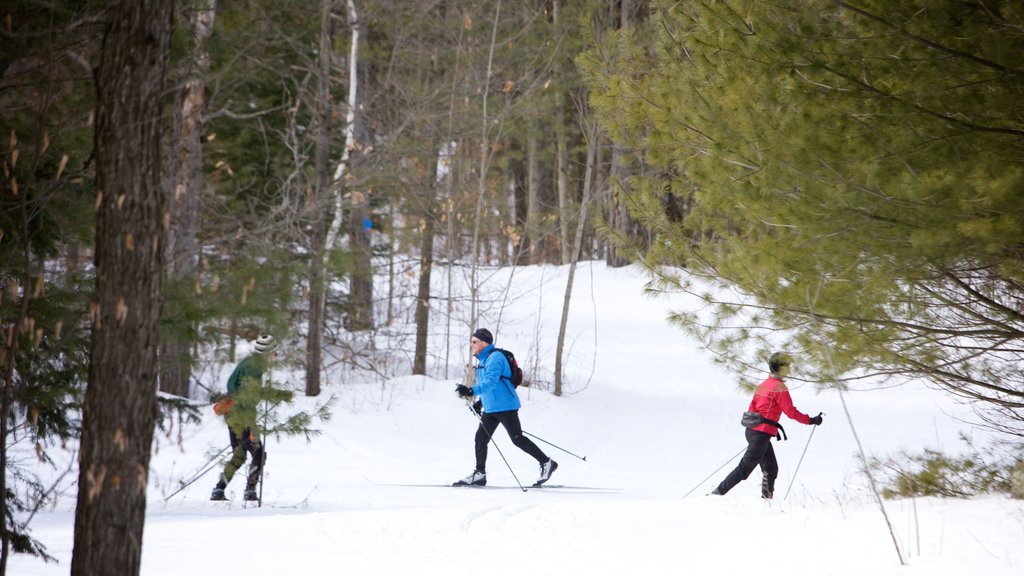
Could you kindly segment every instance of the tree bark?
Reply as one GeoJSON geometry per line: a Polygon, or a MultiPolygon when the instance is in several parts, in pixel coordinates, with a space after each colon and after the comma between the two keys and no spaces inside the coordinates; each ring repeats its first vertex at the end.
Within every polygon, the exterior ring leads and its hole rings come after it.
{"type": "Polygon", "coordinates": [[[348,331],[366,330],[373,327],[373,297],[372,256],[370,242],[370,229],[366,224],[369,219],[369,198],[363,193],[351,193],[352,203],[349,211],[350,247],[353,267],[350,278],[350,288],[345,326],[348,331]]]}
{"type": "Polygon", "coordinates": [[[564,94],[560,91],[555,94],[556,102],[556,182],[559,211],[560,237],[560,255],[562,264],[568,264],[572,259],[572,241],[570,237],[571,213],[571,202],[569,196],[567,146],[567,137],[564,124],[565,120],[565,103],[564,94]]]}
{"type": "MultiPolygon", "coordinates": [[[[622,145],[612,143],[610,170],[611,175],[609,184],[616,188],[607,196],[610,202],[608,220],[610,228],[617,234],[624,238],[628,238],[632,230],[632,223],[626,201],[626,197],[629,184],[630,174],[629,167],[625,164],[629,154],[622,145]]],[[[609,267],[620,267],[629,264],[630,260],[613,247],[606,255],[606,262],[609,267]]]]}
{"type": "MultiPolygon", "coordinates": [[[[617,143],[613,143],[611,152],[610,169],[610,184],[616,187],[608,197],[610,203],[609,207],[608,220],[609,227],[617,234],[624,238],[628,238],[632,231],[632,223],[625,198],[627,194],[630,174],[630,169],[627,164],[628,152],[625,147],[617,143]]],[[[618,17],[620,29],[626,29],[631,27],[638,8],[637,0],[622,0],[618,17]]],[[[607,265],[613,267],[620,267],[629,264],[630,260],[612,246],[605,257],[607,265]]]]}
{"type": "Polygon", "coordinates": [[[165,0],[137,0],[110,5],[96,77],[97,101],[95,140],[97,203],[96,256],[96,294],[92,312],[92,346],[90,370],[83,411],[83,430],[80,445],[79,476],[71,575],[76,576],[103,574],[137,575],[140,569],[148,474],[156,410],[158,325],[162,286],[164,197],[160,179],[160,125],[163,82],[170,48],[172,3],[165,0]]]}
{"type": "Polygon", "coordinates": [[[316,186],[309,204],[311,219],[310,257],[308,274],[309,290],[309,314],[307,335],[305,396],[318,396],[321,391],[322,348],[325,319],[325,265],[328,231],[324,210],[332,185],[329,161],[331,135],[330,82],[332,55],[333,26],[331,16],[332,0],[323,0],[321,7],[322,22],[318,63],[318,87],[316,108],[318,121],[315,155],[316,186]]]}
{"type": "MultiPolygon", "coordinates": [[[[351,205],[347,216],[349,236],[349,245],[353,266],[350,276],[350,288],[344,325],[348,331],[366,330],[373,327],[373,300],[372,255],[370,243],[370,229],[365,225],[369,220],[369,194],[349,190],[351,205]]],[[[360,26],[353,0],[347,0],[348,17],[352,32],[349,65],[349,89],[345,149],[342,162],[336,172],[336,180],[343,183],[342,176],[345,170],[351,171],[350,162],[350,152],[359,148],[357,133],[358,85],[358,50],[360,26]]],[[[337,210],[330,240],[331,244],[342,219],[341,212],[341,188],[339,187],[336,204],[337,210]]]]}
{"type": "MultiPolygon", "coordinates": [[[[207,43],[212,34],[216,11],[216,0],[195,0],[188,25],[193,37],[193,55],[189,72],[176,98],[176,128],[172,143],[173,149],[169,206],[170,226],[167,232],[166,255],[166,270],[168,279],[173,282],[185,281],[197,274],[199,255],[197,233],[199,226],[199,207],[204,183],[202,165],[203,114],[206,108],[206,81],[210,65],[207,43]]],[[[181,326],[188,319],[180,318],[168,319],[165,314],[164,322],[172,321],[174,325],[160,345],[160,391],[189,398],[191,370],[190,357],[191,331],[188,326],[181,326]]]]}
{"type": "MultiPolygon", "coordinates": [[[[478,319],[478,305],[477,300],[479,292],[478,269],[478,249],[483,207],[486,189],[486,177],[490,160],[491,146],[489,131],[488,100],[490,92],[490,81],[492,73],[496,40],[502,2],[499,0],[496,6],[492,25],[486,72],[483,83],[480,150],[479,167],[477,187],[477,200],[475,212],[471,249],[470,276],[470,330],[475,329],[478,319]]],[[[475,372],[472,368],[472,360],[467,360],[464,382],[470,386],[475,382],[475,372]]]]}
{"type": "Polygon", "coordinates": [[[535,130],[530,130],[527,139],[527,232],[529,239],[529,264],[538,264],[543,260],[541,222],[540,193],[540,175],[539,160],[537,150],[537,135],[535,130]]]}
{"type": "Polygon", "coordinates": [[[437,174],[438,163],[435,154],[433,176],[429,185],[424,187],[425,191],[423,202],[423,220],[420,253],[420,274],[418,284],[415,314],[416,336],[413,366],[413,374],[425,375],[429,327],[430,305],[430,291],[433,262],[433,249],[436,217],[433,208],[436,196],[434,189],[438,181],[437,174]]]}

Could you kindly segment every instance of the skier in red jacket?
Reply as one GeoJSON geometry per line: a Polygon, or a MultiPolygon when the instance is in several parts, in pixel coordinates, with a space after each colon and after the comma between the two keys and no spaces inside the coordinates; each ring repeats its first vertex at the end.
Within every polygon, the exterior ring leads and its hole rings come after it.
{"type": "Polygon", "coordinates": [[[755,467],[759,465],[762,471],[761,497],[769,500],[773,497],[775,481],[778,474],[778,465],[771,441],[772,437],[779,437],[779,417],[783,412],[790,418],[803,424],[818,425],[822,424],[822,415],[811,417],[801,412],[794,406],[789,392],[784,382],[784,377],[789,373],[791,358],[785,353],[775,352],[769,359],[770,376],[757,387],[747,412],[754,412],[760,415],[762,423],[745,429],[745,434],[748,445],[745,453],[737,466],[710,494],[717,495],[724,495],[737,484],[749,477],[755,467]]]}

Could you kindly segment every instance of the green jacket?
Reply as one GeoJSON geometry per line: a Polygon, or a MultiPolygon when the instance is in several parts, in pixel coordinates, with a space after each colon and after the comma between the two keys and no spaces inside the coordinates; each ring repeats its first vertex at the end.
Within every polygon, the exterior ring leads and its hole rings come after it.
{"type": "Polygon", "coordinates": [[[259,391],[245,390],[246,385],[259,386],[268,363],[268,358],[260,354],[253,354],[239,363],[230,376],[227,385],[227,390],[234,400],[234,406],[226,416],[226,420],[229,426],[238,433],[246,429],[255,429],[256,423],[256,407],[259,402],[259,391]]]}
{"type": "Polygon", "coordinates": [[[251,378],[257,381],[261,380],[266,367],[266,357],[259,354],[254,354],[249,356],[239,363],[234,370],[228,380],[227,385],[227,392],[233,396],[237,394],[240,388],[245,382],[246,379],[251,378]]]}

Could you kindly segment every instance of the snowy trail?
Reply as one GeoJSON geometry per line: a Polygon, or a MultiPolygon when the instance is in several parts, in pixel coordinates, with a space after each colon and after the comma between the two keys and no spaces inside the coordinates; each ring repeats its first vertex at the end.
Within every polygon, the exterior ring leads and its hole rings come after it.
{"type": "MultiPolygon", "coordinates": [[[[437,576],[481,572],[489,576],[663,574],[747,575],[758,565],[780,574],[939,576],[1019,576],[1024,570],[1024,502],[994,496],[962,500],[926,498],[885,503],[908,567],[901,567],[891,538],[857,463],[854,437],[837,395],[794,383],[793,397],[801,411],[827,414],[809,445],[810,427],[786,425],[791,440],[774,444],[781,467],[775,502],[759,499],[759,482],[748,480],[722,498],[704,496],[731,467],[701,481],[745,445],[739,419],[750,398],[734,389],[734,375],[723,373],[664,321],[668,304],[640,295],[642,280],[633,272],[594,267],[595,282],[583,283],[571,316],[570,394],[557,398],[542,390],[521,389],[523,429],[588,458],[585,462],[541,444],[560,464],[551,484],[619,489],[615,491],[532,488],[522,493],[495,450],[488,460],[488,483],[509,489],[470,489],[385,486],[379,484],[448,484],[466,475],[473,467],[473,434],[478,423],[452,391],[456,381],[402,376],[386,382],[336,384],[325,392],[338,396],[334,417],[311,444],[296,438],[268,438],[263,508],[242,507],[240,477],[228,487],[229,502],[209,502],[216,470],[164,503],[164,497],[228,441],[223,421],[210,413],[178,438],[160,437],[153,459],[142,565],[143,576],[219,575],[242,572],[249,576],[359,574],[437,576]],[[807,454],[795,479],[796,463],[806,445],[807,454]]],[[[958,452],[961,431],[979,438],[982,433],[963,423],[970,412],[931,390],[906,389],[846,395],[858,434],[873,457],[938,448],[958,452]]],[[[19,555],[12,558],[7,573],[19,576],[56,576],[70,573],[74,495],[70,490],[32,521],[33,533],[61,563],[49,564],[19,555]]],[[[509,312],[504,344],[528,359],[533,301],[509,312]]],[[[523,484],[535,481],[538,464],[511,444],[502,430],[494,438],[523,484]]],[[[562,269],[519,269],[518,283],[555,282],[562,269]]],[[[541,350],[550,350],[559,309],[545,310],[541,350]]],[[[300,399],[296,408],[309,408],[313,400],[300,399]]]]}

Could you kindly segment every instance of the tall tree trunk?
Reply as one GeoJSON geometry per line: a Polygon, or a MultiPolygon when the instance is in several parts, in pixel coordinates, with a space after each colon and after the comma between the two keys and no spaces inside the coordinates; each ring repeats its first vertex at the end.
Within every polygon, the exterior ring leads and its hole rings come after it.
{"type": "MultiPolygon", "coordinates": [[[[628,150],[623,146],[617,143],[612,143],[610,166],[610,183],[614,188],[609,196],[610,204],[608,218],[609,226],[619,237],[628,238],[632,230],[632,223],[626,200],[630,176],[630,169],[628,163],[628,150]]],[[[630,28],[637,14],[639,4],[638,0],[621,0],[618,17],[620,29],[626,29],[630,28]]],[[[609,266],[618,267],[628,265],[631,260],[613,248],[606,254],[606,262],[609,266]]]]}
{"type": "MultiPolygon", "coordinates": [[[[628,158],[628,151],[621,145],[613,143],[611,152],[609,185],[613,188],[608,196],[610,202],[608,218],[609,227],[618,235],[623,238],[628,238],[632,229],[632,223],[626,200],[630,178],[630,170],[627,164],[628,158]]],[[[612,267],[620,267],[629,264],[630,260],[624,255],[613,247],[606,255],[606,263],[612,267]]]]}
{"type": "MultiPolygon", "coordinates": [[[[199,255],[197,237],[199,222],[199,207],[203,185],[202,160],[203,114],[206,108],[206,80],[211,60],[206,46],[214,27],[216,0],[193,0],[187,27],[191,30],[193,41],[190,69],[176,99],[176,126],[173,143],[170,195],[168,207],[170,219],[166,247],[167,277],[173,283],[182,282],[194,277],[197,272],[199,255]]],[[[167,318],[166,313],[169,307],[165,305],[164,323],[172,322],[171,330],[165,330],[160,346],[160,388],[163,392],[189,398],[191,370],[190,358],[191,330],[187,318],[167,318]]]]}
{"type": "MultiPolygon", "coordinates": [[[[607,183],[608,174],[605,161],[606,139],[602,135],[599,128],[596,142],[589,144],[596,147],[593,174],[593,188],[595,196],[594,200],[599,214],[607,220],[607,210],[611,203],[609,197],[609,187],[607,183]]],[[[594,257],[606,258],[610,250],[608,241],[602,236],[597,239],[597,252],[594,257]]]]}
{"type": "MultiPolygon", "coordinates": [[[[500,16],[502,2],[499,0],[496,5],[491,34],[486,73],[483,80],[480,151],[478,179],[477,186],[477,199],[471,248],[470,295],[471,300],[470,323],[471,329],[475,329],[478,319],[478,308],[477,299],[479,291],[478,270],[478,248],[489,161],[490,161],[491,147],[489,131],[488,103],[490,83],[492,72],[497,32],[500,16]]],[[[467,361],[464,382],[470,386],[475,382],[475,373],[471,361],[467,361]]]]}
{"type": "Polygon", "coordinates": [[[156,410],[158,325],[162,286],[164,197],[160,179],[160,125],[164,77],[170,48],[172,3],[166,0],[135,0],[110,5],[96,76],[97,102],[95,141],[97,204],[96,255],[96,295],[92,313],[92,346],[89,380],[85,395],[79,462],[80,469],[71,574],[77,576],[102,574],[137,575],[140,569],[149,467],[156,410]]]}
{"type": "Polygon", "coordinates": [[[322,0],[321,13],[322,20],[318,66],[317,118],[318,123],[315,154],[316,186],[310,201],[311,226],[310,255],[308,275],[309,289],[309,313],[306,358],[306,379],[305,392],[307,396],[318,396],[321,391],[322,345],[325,320],[325,263],[328,231],[324,208],[328,200],[332,182],[329,161],[331,136],[330,79],[332,57],[333,25],[331,14],[332,0],[322,0]]]}
{"type": "MultiPolygon", "coordinates": [[[[366,194],[349,190],[351,204],[347,218],[349,237],[349,245],[353,266],[350,276],[350,286],[344,322],[345,329],[352,331],[365,330],[373,327],[372,254],[370,244],[370,229],[365,225],[369,220],[369,198],[366,194]]],[[[349,87],[345,147],[342,160],[336,170],[335,179],[340,183],[345,181],[346,170],[350,171],[350,153],[359,148],[357,135],[358,83],[358,49],[360,34],[360,24],[353,0],[347,0],[348,19],[352,32],[349,63],[349,87]]],[[[342,187],[338,187],[336,202],[335,220],[328,238],[329,247],[338,233],[342,222],[342,187]]]]}
{"type": "MultiPolygon", "coordinates": [[[[565,121],[565,110],[566,92],[560,87],[554,91],[555,105],[556,151],[556,187],[558,203],[560,232],[560,258],[563,265],[568,264],[571,259],[570,217],[571,201],[569,194],[569,180],[567,140],[565,121]]],[[[552,0],[552,11],[551,18],[553,29],[557,31],[560,23],[560,0],[552,0]]],[[[563,75],[562,60],[559,57],[558,69],[563,75]]]]}
{"type": "Polygon", "coordinates": [[[580,205],[575,236],[571,256],[571,261],[564,295],[562,312],[557,340],[556,348],[553,395],[557,396],[562,395],[563,383],[563,376],[562,365],[566,328],[575,274],[586,221],[586,215],[590,203],[591,191],[599,134],[595,127],[590,128],[588,138],[588,153],[583,186],[583,197],[580,205]]]}
{"type": "Polygon", "coordinates": [[[571,261],[572,243],[570,236],[571,214],[571,200],[569,196],[567,145],[567,137],[565,127],[564,95],[560,90],[555,94],[556,102],[556,182],[559,211],[560,237],[560,252],[562,265],[567,264],[571,261]]]}
{"type": "Polygon", "coordinates": [[[429,327],[430,305],[430,291],[433,262],[435,228],[437,220],[434,208],[436,195],[434,191],[438,181],[438,166],[437,155],[435,155],[431,172],[433,177],[428,185],[424,186],[425,193],[422,202],[423,210],[420,255],[420,275],[418,284],[415,315],[416,335],[413,368],[413,374],[425,375],[429,327]]]}
{"type": "Polygon", "coordinates": [[[351,272],[349,293],[345,326],[347,330],[353,331],[366,330],[373,327],[373,289],[372,254],[370,242],[369,211],[369,198],[365,193],[354,192],[350,194],[352,202],[349,212],[349,244],[353,268],[351,272]]]}
{"type": "Polygon", "coordinates": [[[537,150],[537,135],[535,130],[531,129],[527,137],[527,231],[530,243],[529,264],[537,264],[543,261],[543,255],[541,238],[542,234],[540,200],[540,175],[539,160],[537,150]]]}
{"type": "Polygon", "coordinates": [[[519,230],[517,246],[515,248],[515,256],[514,265],[524,265],[529,263],[531,249],[529,229],[529,196],[527,188],[528,177],[526,171],[526,161],[513,155],[508,162],[509,177],[512,183],[512,194],[514,198],[514,224],[519,230]]]}

